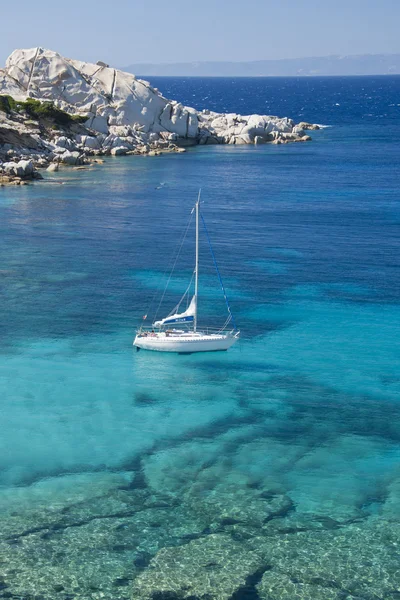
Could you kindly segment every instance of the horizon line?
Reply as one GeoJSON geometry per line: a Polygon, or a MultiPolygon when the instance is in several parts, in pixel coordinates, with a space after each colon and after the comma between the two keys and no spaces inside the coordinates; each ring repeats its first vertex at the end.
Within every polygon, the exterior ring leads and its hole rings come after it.
{"type": "Polygon", "coordinates": [[[137,61],[130,64],[158,65],[163,66],[178,64],[193,65],[215,63],[239,64],[248,63],[275,62],[299,60],[306,60],[319,59],[336,58],[343,59],[348,58],[371,57],[386,56],[384,57],[400,56],[400,49],[398,52],[388,53],[382,52],[350,54],[333,54],[309,56],[303,56],[287,58],[270,58],[260,59],[238,60],[217,59],[213,60],[196,60],[181,62],[183,61],[155,62],[149,62],[137,61]]]}

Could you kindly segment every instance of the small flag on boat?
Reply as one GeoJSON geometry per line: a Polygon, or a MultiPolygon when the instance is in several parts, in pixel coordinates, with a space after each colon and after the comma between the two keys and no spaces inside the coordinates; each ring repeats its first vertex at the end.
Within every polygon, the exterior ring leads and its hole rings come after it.
{"type": "Polygon", "coordinates": [[[145,320],[147,318],[147,314],[143,316],[143,320],[145,320]]]}

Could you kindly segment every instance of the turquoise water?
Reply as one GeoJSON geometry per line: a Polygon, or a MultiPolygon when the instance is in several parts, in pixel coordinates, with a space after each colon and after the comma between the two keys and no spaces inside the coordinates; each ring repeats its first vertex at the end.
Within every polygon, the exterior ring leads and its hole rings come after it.
{"type": "MultiPolygon", "coordinates": [[[[383,93],[372,78],[358,78],[334,88],[353,109],[353,120],[334,117],[332,106],[319,101],[314,116],[310,107],[306,118],[333,126],[314,133],[312,143],[277,146],[196,148],[184,154],[155,157],[119,157],[82,172],[67,170],[47,176],[43,184],[0,190],[0,294],[1,485],[0,598],[144,598],[164,600],[179,598],[273,599],[284,598],[336,598],[395,599],[399,597],[400,489],[400,320],[398,115],[394,110],[399,79],[391,78],[383,93]],[[242,336],[240,344],[223,354],[179,356],[133,351],[131,339],[164,275],[201,186],[204,197],[203,212],[242,336]],[[375,99],[373,116],[366,117],[362,97],[375,99]]],[[[206,249],[201,250],[200,313],[208,324],[223,318],[225,309],[206,249]]],[[[188,237],[161,309],[170,311],[192,270],[194,243],[188,237]]],[[[256,111],[266,93],[262,80],[248,112],[256,111]]],[[[297,97],[310,92],[308,83],[299,84],[297,97]]],[[[182,93],[200,94],[182,83],[182,93]]]]}

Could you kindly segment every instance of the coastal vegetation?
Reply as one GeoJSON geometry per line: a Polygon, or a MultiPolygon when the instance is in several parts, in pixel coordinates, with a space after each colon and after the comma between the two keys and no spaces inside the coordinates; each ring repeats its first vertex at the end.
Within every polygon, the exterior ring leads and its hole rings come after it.
{"type": "Polygon", "coordinates": [[[50,101],[46,101],[42,102],[33,98],[29,98],[25,101],[18,101],[9,95],[0,95],[0,111],[10,114],[12,111],[19,112],[24,112],[31,118],[37,120],[45,120],[50,121],[57,125],[64,126],[69,126],[75,123],[82,124],[87,120],[87,115],[72,115],[56,107],[54,103],[50,101]]]}

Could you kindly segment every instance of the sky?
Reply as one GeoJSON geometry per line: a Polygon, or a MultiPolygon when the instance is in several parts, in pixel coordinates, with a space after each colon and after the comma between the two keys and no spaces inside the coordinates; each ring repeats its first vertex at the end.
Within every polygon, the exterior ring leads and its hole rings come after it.
{"type": "Polygon", "coordinates": [[[58,2],[51,0],[18,0],[17,9],[22,19],[17,19],[16,11],[9,2],[7,11],[1,5],[6,0],[0,0],[0,64],[4,65],[7,57],[14,49],[40,46],[55,50],[67,57],[94,62],[101,59],[113,66],[122,67],[134,63],[158,63],[212,61],[243,61],[353,54],[400,53],[400,0],[184,0],[89,0],[58,2]]]}

